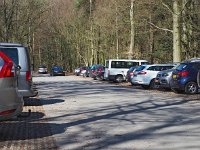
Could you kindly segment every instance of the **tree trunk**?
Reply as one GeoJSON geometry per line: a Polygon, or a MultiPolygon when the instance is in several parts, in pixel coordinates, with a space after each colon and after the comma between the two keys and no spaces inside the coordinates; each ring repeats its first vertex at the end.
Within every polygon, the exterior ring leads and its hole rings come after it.
{"type": "Polygon", "coordinates": [[[128,59],[132,59],[133,57],[133,52],[135,44],[135,29],[134,14],[134,4],[135,0],[131,0],[130,16],[131,30],[131,36],[130,43],[130,47],[128,55],[128,59]]]}
{"type": "Polygon", "coordinates": [[[91,49],[91,62],[89,63],[94,64],[94,49],[93,36],[93,23],[92,10],[92,0],[90,0],[90,35],[91,49]]]}
{"type": "MultiPolygon", "coordinates": [[[[151,25],[150,28],[149,33],[150,31],[149,40],[150,54],[150,58],[151,56],[150,61],[153,65],[154,58],[153,57],[153,51],[154,41],[154,37],[153,28],[151,25]]],[[[152,14],[150,14],[149,17],[150,22],[152,22],[152,14]]]]}
{"type": "Polygon", "coordinates": [[[173,62],[180,62],[181,60],[181,43],[180,28],[180,16],[181,14],[180,3],[179,1],[181,0],[173,0],[173,62]]]}
{"type": "Polygon", "coordinates": [[[115,0],[116,12],[116,20],[115,18],[116,26],[116,56],[118,60],[119,57],[119,36],[118,23],[118,8],[117,1],[115,0]]]}

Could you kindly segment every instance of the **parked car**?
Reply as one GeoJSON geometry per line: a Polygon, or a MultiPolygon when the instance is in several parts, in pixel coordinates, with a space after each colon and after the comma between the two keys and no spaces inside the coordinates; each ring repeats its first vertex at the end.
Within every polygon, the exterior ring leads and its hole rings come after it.
{"type": "Polygon", "coordinates": [[[83,77],[89,77],[90,69],[92,67],[86,67],[86,69],[83,73],[83,77]]]}
{"type": "Polygon", "coordinates": [[[77,68],[76,67],[75,71],[74,71],[76,76],[78,76],[83,75],[83,74],[86,69],[86,67],[84,66],[81,67],[77,68]]]}
{"type": "Polygon", "coordinates": [[[131,75],[132,77],[135,70],[137,67],[136,66],[134,67],[130,67],[128,71],[127,72],[126,78],[127,82],[131,82],[131,75]]]}
{"type": "Polygon", "coordinates": [[[54,76],[65,76],[65,73],[62,66],[53,66],[51,70],[51,74],[49,75],[54,76]]]}
{"type": "Polygon", "coordinates": [[[0,50],[0,120],[5,120],[17,115],[21,113],[23,108],[23,100],[22,96],[18,93],[17,84],[17,76],[18,74],[16,73],[14,65],[11,59],[6,55],[2,52],[0,50]]]}
{"type": "Polygon", "coordinates": [[[80,68],[76,68],[74,71],[74,73],[77,77],[78,76],[80,72],[80,68]]]}
{"type": "Polygon", "coordinates": [[[171,89],[171,87],[170,82],[172,77],[172,73],[176,68],[178,65],[179,64],[175,64],[175,65],[176,66],[171,69],[166,70],[158,72],[157,77],[156,75],[155,83],[160,87],[158,88],[171,89]]]}
{"type": "Polygon", "coordinates": [[[156,87],[155,83],[155,79],[157,75],[158,72],[164,70],[170,69],[174,67],[174,65],[172,64],[154,64],[152,65],[142,65],[135,70],[137,71],[135,71],[133,76],[131,80],[133,86],[134,85],[141,85],[143,88],[148,89],[146,88],[151,88],[151,89],[156,87]]]}
{"type": "Polygon", "coordinates": [[[146,60],[136,60],[120,59],[108,59],[110,60],[106,60],[105,73],[105,78],[112,81],[117,82],[122,82],[126,80],[126,74],[130,67],[133,67],[138,66],[144,64],[148,64],[148,61],[146,60]]]}
{"type": "Polygon", "coordinates": [[[102,65],[98,65],[96,68],[96,69],[95,73],[96,71],[94,79],[99,80],[104,80],[105,67],[102,65]]]}
{"type": "Polygon", "coordinates": [[[18,78],[18,90],[20,94],[24,97],[32,97],[37,95],[38,93],[34,86],[32,79],[32,74],[30,61],[28,49],[22,45],[21,44],[13,43],[0,43],[0,51],[4,52],[8,57],[12,59],[12,60],[15,64],[20,66],[21,67],[20,74],[18,78]]]}
{"type": "Polygon", "coordinates": [[[38,68],[38,73],[43,74],[47,74],[48,72],[47,67],[44,65],[40,65],[38,68]]]}
{"type": "Polygon", "coordinates": [[[96,76],[96,70],[97,72],[96,68],[100,65],[99,64],[95,64],[91,66],[89,75],[91,78],[95,78],[96,76]]]}
{"type": "Polygon", "coordinates": [[[83,66],[81,68],[80,66],[80,71],[79,75],[82,76],[84,76],[82,75],[86,72],[86,68],[88,67],[83,66]]]}
{"type": "Polygon", "coordinates": [[[193,59],[187,60],[181,63],[180,64],[173,72],[172,74],[172,78],[170,82],[171,88],[173,91],[178,92],[184,92],[188,94],[194,94],[198,92],[198,85],[197,81],[198,73],[200,70],[200,58],[196,59],[193,59]]]}

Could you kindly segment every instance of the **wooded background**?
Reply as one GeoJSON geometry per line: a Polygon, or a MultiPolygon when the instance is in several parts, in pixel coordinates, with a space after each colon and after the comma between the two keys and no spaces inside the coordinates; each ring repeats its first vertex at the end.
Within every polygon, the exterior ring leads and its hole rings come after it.
{"type": "Polygon", "coordinates": [[[71,71],[78,66],[88,66],[92,64],[99,63],[104,64],[105,60],[110,58],[129,59],[145,59],[152,63],[161,63],[176,62],[195,57],[200,57],[200,0],[0,0],[0,42],[17,42],[26,45],[30,50],[31,60],[35,67],[41,64],[46,64],[49,68],[53,65],[59,65],[64,66],[65,70],[71,71]]]}

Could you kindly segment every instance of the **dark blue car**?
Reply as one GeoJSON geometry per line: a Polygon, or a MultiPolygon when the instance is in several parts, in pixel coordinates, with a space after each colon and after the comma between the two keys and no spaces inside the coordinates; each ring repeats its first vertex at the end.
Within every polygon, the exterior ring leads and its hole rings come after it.
{"type": "Polygon", "coordinates": [[[200,59],[190,59],[192,60],[188,60],[181,63],[180,64],[173,72],[172,74],[172,78],[170,82],[171,89],[176,92],[183,92],[183,91],[188,94],[194,94],[198,92],[198,86],[197,79],[198,74],[200,71],[200,59]]]}
{"type": "Polygon", "coordinates": [[[65,71],[64,73],[63,67],[59,66],[53,66],[51,70],[51,76],[65,76],[65,71]]]}

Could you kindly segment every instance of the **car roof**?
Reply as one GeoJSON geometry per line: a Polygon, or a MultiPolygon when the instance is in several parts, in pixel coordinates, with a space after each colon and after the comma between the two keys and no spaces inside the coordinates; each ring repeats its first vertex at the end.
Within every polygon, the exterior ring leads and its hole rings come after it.
{"type": "Polygon", "coordinates": [[[2,43],[4,42],[0,43],[0,46],[7,47],[23,47],[23,45],[18,43],[2,43]]]}
{"type": "Polygon", "coordinates": [[[195,62],[200,63],[200,58],[193,58],[186,60],[181,63],[197,63],[195,62]]]}
{"type": "Polygon", "coordinates": [[[105,61],[136,61],[149,62],[146,60],[134,59],[130,60],[132,59],[109,59],[105,61]]]}
{"type": "Polygon", "coordinates": [[[141,65],[144,66],[148,66],[146,67],[155,66],[175,66],[175,64],[153,64],[149,65],[141,65]]]}

